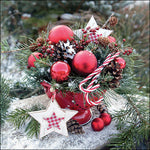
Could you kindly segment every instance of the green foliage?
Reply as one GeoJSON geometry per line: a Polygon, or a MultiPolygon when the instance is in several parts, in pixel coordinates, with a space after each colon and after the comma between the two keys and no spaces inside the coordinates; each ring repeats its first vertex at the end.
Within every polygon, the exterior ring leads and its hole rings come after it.
{"type": "Polygon", "coordinates": [[[119,20],[118,25],[114,29],[114,33],[116,37],[126,38],[126,39],[130,44],[136,51],[139,55],[136,58],[136,62],[134,70],[134,72],[136,75],[136,79],[139,83],[139,89],[140,89],[149,93],[149,76],[150,72],[149,67],[149,9],[148,5],[144,4],[144,5],[137,6],[133,8],[129,11],[128,9],[120,10],[119,13],[122,14],[119,20]],[[139,63],[138,60],[141,60],[139,63]],[[139,66],[141,67],[136,67],[139,66]]]}
{"type": "Polygon", "coordinates": [[[10,113],[8,117],[7,118],[8,121],[10,122],[18,129],[24,126],[25,127],[25,131],[29,137],[33,137],[35,135],[37,137],[38,137],[40,126],[40,124],[34,119],[29,115],[29,112],[33,111],[37,111],[43,109],[45,109],[44,106],[34,105],[36,106],[34,106],[30,109],[17,109],[10,113]]]}
{"type": "Polygon", "coordinates": [[[1,111],[1,125],[3,123],[7,115],[7,110],[9,107],[9,103],[10,105],[11,98],[9,94],[9,90],[10,90],[8,83],[8,81],[6,81],[2,76],[1,79],[1,86],[0,84],[1,88],[0,86],[1,92],[0,91],[1,95],[0,105],[1,111]]]}

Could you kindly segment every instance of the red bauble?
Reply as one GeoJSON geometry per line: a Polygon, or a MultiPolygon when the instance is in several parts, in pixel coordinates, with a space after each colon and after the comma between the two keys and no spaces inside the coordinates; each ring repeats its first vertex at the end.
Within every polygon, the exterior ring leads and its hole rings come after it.
{"type": "Polygon", "coordinates": [[[102,119],[100,118],[96,118],[92,121],[91,125],[94,131],[101,131],[104,127],[104,123],[102,119]]]}
{"type": "Polygon", "coordinates": [[[80,111],[73,117],[72,118],[73,120],[77,120],[79,124],[83,124],[81,125],[88,123],[90,120],[92,116],[90,109],[88,109],[84,111],[80,111]]]}
{"type": "Polygon", "coordinates": [[[103,121],[105,126],[109,125],[111,122],[111,116],[107,113],[102,113],[100,117],[103,121]]]}
{"type": "Polygon", "coordinates": [[[62,82],[67,80],[69,75],[71,71],[71,69],[69,65],[65,62],[61,61],[58,61],[52,65],[50,71],[50,72],[52,79],[54,79],[58,82],[62,82]]]}
{"type": "Polygon", "coordinates": [[[58,25],[53,28],[52,29],[49,33],[49,36],[48,37],[50,41],[54,44],[59,43],[57,42],[62,41],[66,42],[67,40],[67,38],[70,42],[73,38],[74,33],[73,32],[68,26],[64,25],[58,25]]]}
{"type": "Polygon", "coordinates": [[[124,69],[126,65],[126,61],[121,57],[117,57],[116,59],[115,57],[115,62],[116,62],[120,65],[120,69],[124,69]]]}
{"type": "Polygon", "coordinates": [[[115,44],[116,40],[113,36],[112,38],[112,36],[108,36],[109,42],[112,43],[114,42],[115,44]]]}
{"type": "Polygon", "coordinates": [[[93,72],[97,67],[97,60],[95,56],[92,52],[85,50],[86,51],[81,51],[77,53],[74,57],[72,62],[72,66],[75,72],[79,74],[80,75],[85,76],[93,72]]]}
{"type": "Polygon", "coordinates": [[[39,59],[43,56],[42,54],[38,52],[35,52],[31,54],[28,58],[28,68],[32,67],[36,67],[34,65],[35,60],[36,62],[35,56],[38,60],[39,59]]]}

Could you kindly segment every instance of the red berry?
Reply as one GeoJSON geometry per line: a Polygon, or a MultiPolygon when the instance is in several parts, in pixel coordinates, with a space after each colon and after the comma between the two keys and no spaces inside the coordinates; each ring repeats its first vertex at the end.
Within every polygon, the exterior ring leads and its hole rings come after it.
{"type": "Polygon", "coordinates": [[[84,34],[88,32],[87,31],[83,31],[84,34]]]}
{"type": "Polygon", "coordinates": [[[86,30],[89,30],[91,27],[89,25],[86,30]]]}
{"type": "Polygon", "coordinates": [[[46,41],[48,44],[49,40],[49,39],[47,39],[46,41]]]}
{"type": "Polygon", "coordinates": [[[93,28],[93,32],[96,32],[95,28],[94,30],[93,28]]]}
{"type": "Polygon", "coordinates": [[[130,49],[127,51],[130,53],[132,53],[132,50],[130,49]]]}
{"type": "Polygon", "coordinates": [[[39,48],[41,45],[41,43],[38,43],[39,48]]]}
{"type": "Polygon", "coordinates": [[[82,29],[83,32],[86,30],[82,29]]]}
{"type": "Polygon", "coordinates": [[[99,30],[99,27],[96,27],[96,30],[99,30]]]}
{"type": "Polygon", "coordinates": [[[84,37],[88,36],[86,35],[85,33],[84,37]]]}
{"type": "Polygon", "coordinates": [[[47,43],[50,45],[53,43],[50,41],[47,43]]]}
{"type": "Polygon", "coordinates": [[[42,49],[45,50],[46,48],[46,46],[43,46],[42,49]]]}
{"type": "Polygon", "coordinates": [[[125,40],[127,39],[123,39],[123,42],[127,41],[125,40]]]}
{"type": "Polygon", "coordinates": [[[117,47],[118,46],[115,42],[115,46],[117,47]]]}
{"type": "Polygon", "coordinates": [[[50,49],[47,49],[46,52],[49,53],[51,52],[50,49]]]}
{"type": "Polygon", "coordinates": [[[51,48],[51,45],[47,46],[50,48],[51,48]]]}

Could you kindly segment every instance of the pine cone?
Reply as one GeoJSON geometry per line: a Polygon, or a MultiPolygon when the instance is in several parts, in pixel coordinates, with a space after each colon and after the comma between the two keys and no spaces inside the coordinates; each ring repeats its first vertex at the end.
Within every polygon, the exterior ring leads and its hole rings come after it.
{"type": "Polygon", "coordinates": [[[101,102],[98,106],[97,104],[97,110],[101,113],[106,113],[104,112],[108,113],[108,110],[104,102],[102,100],[101,102]]]}
{"type": "Polygon", "coordinates": [[[37,51],[37,47],[38,47],[36,43],[31,43],[30,46],[30,50],[33,52],[37,51]]]}
{"type": "Polygon", "coordinates": [[[36,40],[36,43],[40,43],[42,45],[45,43],[44,38],[40,37],[39,36],[36,40]]]}
{"type": "Polygon", "coordinates": [[[109,87],[111,88],[115,88],[119,87],[120,83],[119,80],[115,79],[114,79],[110,82],[109,83],[109,87]]]}
{"type": "Polygon", "coordinates": [[[106,37],[100,37],[98,38],[99,44],[100,44],[105,47],[110,43],[108,38],[106,37]]]}
{"type": "Polygon", "coordinates": [[[85,133],[83,129],[82,130],[82,126],[80,126],[80,125],[76,120],[70,119],[67,123],[67,128],[68,132],[71,132],[73,134],[81,134],[85,133]]]}
{"type": "Polygon", "coordinates": [[[110,26],[114,26],[118,23],[118,19],[114,16],[112,16],[109,21],[110,26]]]}
{"type": "Polygon", "coordinates": [[[115,61],[111,61],[104,69],[104,75],[107,75],[105,74],[110,73],[111,76],[113,76],[113,79],[109,81],[107,81],[109,87],[112,88],[117,88],[120,84],[119,80],[122,79],[122,73],[123,69],[120,69],[120,65],[116,62],[115,61]]]}
{"type": "Polygon", "coordinates": [[[65,43],[62,41],[61,42],[57,42],[59,43],[55,44],[54,48],[56,50],[54,51],[55,53],[54,54],[54,58],[56,61],[61,60],[66,60],[73,59],[74,56],[76,52],[75,53],[75,49],[74,45],[70,44],[70,43],[68,40],[67,43],[65,43]]]}

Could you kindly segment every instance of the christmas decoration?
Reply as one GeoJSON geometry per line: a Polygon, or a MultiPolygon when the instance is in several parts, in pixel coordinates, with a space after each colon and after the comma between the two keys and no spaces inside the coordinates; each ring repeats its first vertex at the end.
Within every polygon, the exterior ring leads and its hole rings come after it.
{"type": "Polygon", "coordinates": [[[107,113],[102,113],[100,116],[100,117],[103,121],[105,126],[109,125],[111,122],[111,118],[109,114],[107,113]]]}
{"type": "MultiPolygon", "coordinates": [[[[93,16],[91,18],[84,29],[89,36],[87,37],[92,41],[96,41],[97,40],[99,36],[105,37],[109,36],[112,32],[112,30],[107,30],[100,28],[98,28],[96,27],[98,27],[98,26],[93,16]],[[93,30],[95,31],[90,33],[90,31],[93,31],[93,30]],[[98,29],[96,31],[96,28],[98,29]]],[[[75,34],[81,39],[83,34],[82,33],[82,29],[77,29],[79,30],[74,30],[74,34],[75,34]]]]}
{"type": "Polygon", "coordinates": [[[39,37],[36,39],[36,43],[40,44],[42,46],[45,42],[43,37],[39,37]]]}
{"type": "Polygon", "coordinates": [[[75,45],[72,45],[68,39],[66,43],[62,41],[61,41],[54,45],[53,49],[55,49],[54,54],[53,52],[54,59],[55,61],[62,60],[68,60],[73,59],[73,58],[76,53],[75,48],[76,50],[75,45]]]}
{"type": "Polygon", "coordinates": [[[109,116],[107,108],[103,101],[105,97],[104,95],[109,88],[113,89],[118,88],[121,83],[120,81],[123,77],[123,70],[126,64],[123,58],[118,57],[130,53],[129,48],[124,48],[119,43],[116,43],[116,39],[112,36],[110,36],[113,30],[106,30],[107,23],[110,23],[110,17],[106,22],[101,29],[97,24],[93,16],[92,16],[85,28],[73,31],[68,27],[64,25],[59,25],[51,29],[49,33],[48,38],[44,36],[41,36],[36,39],[36,43],[31,43],[30,47],[33,46],[33,49],[29,48],[36,54],[35,57],[32,54],[29,56],[28,63],[28,67],[35,67],[33,63],[37,60],[35,58],[36,56],[39,60],[39,55],[42,56],[41,60],[36,62],[39,63],[35,76],[34,76],[37,80],[44,88],[46,94],[51,101],[50,106],[49,105],[45,111],[30,112],[30,115],[37,120],[41,124],[40,137],[42,137],[53,131],[66,135],[68,134],[67,130],[72,133],[80,134],[84,132],[81,126],[85,125],[91,121],[92,117],[92,107],[97,107],[100,114],[100,118],[95,118],[91,124],[94,131],[100,131],[105,127],[103,126],[109,125],[111,121],[111,117],[109,116]],[[74,115],[71,116],[66,119],[66,113],[69,112],[75,111],[74,115]],[[50,73],[47,71],[50,67],[50,73]],[[42,67],[40,66],[44,67],[44,72],[42,67]],[[67,123],[67,129],[66,126],[66,121],[67,123]]]}
{"type": "Polygon", "coordinates": [[[115,26],[118,22],[118,20],[115,16],[111,16],[109,20],[110,27],[111,26],[115,26]]]}
{"type": "Polygon", "coordinates": [[[126,65],[126,63],[124,59],[120,57],[117,57],[115,60],[115,62],[119,64],[120,65],[120,69],[124,69],[126,65]]]}
{"type": "Polygon", "coordinates": [[[93,130],[96,131],[101,131],[104,127],[104,123],[102,119],[100,118],[96,118],[92,121],[91,125],[93,130]]]}
{"type": "Polygon", "coordinates": [[[62,82],[68,80],[68,76],[69,76],[71,70],[70,66],[66,63],[62,61],[57,61],[59,62],[54,63],[51,68],[50,71],[50,72],[52,79],[54,79],[58,82],[62,82]]]}
{"type": "Polygon", "coordinates": [[[68,27],[64,25],[57,25],[59,26],[55,26],[54,29],[53,27],[49,33],[49,37],[48,37],[51,42],[56,44],[57,43],[60,41],[62,41],[66,42],[68,39],[69,41],[72,40],[73,36],[74,35],[72,30],[68,27]]]}
{"type": "Polygon", "coordinates": [[[84,133],[84,129],[83,131],[82,126],[75,120],[71,119],[67,122],[67,126],[68,132],[69,132],[77,134],[83,134],[84,133]]]}
{"type": "Polygon", "coordinates": [[[40,53],[39,52],[35,52],[31,54],[28,59],[28,66],[30,68],[30,67],[35,67],[34,63],[36,61],[36,58],[38,59],[40,59],[43,55],[40,53]],[[37,57],[35,58],[35,57],[37,57]]]}
{"type": "Polygon", "coordinates": [[[66,127],[66,122],[77,113],[77,111],[71,110],[65,110],[60,108],[60,107],[55,100],[51,100],[49,105],[46,110],[39,111],[29,112],[30,115],[39,122],[41,126],[40,129],[40,138],[41,138],[46,135],[54,131],[55,132],[56,132],[63,135],[68,136],[67,125],[66,127]]]}
{"type": "Polygon", "coordinates": [[[83,76],[87,75],[91,73],[96,69],[97,65],[97,60],[93,53],[92,52],[86,51],[81,51],[77,53],[74,58],[72,62],[72,66],[75,72],[79,74],[79,75],[83,75],[83,76]]]}

